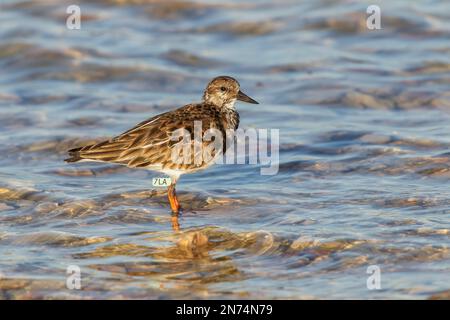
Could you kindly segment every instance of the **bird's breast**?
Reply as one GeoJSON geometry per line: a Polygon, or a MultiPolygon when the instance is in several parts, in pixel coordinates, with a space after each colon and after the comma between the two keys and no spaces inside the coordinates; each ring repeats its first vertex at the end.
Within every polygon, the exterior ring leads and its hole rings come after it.
{"type": "Polygon", "coordinates": [[[223,112],[223,120],[225,129],[230,129],[235,130],[238,128],[239,124],[239,116],[238,112],[234,109],[228,109],[223,112]]]}

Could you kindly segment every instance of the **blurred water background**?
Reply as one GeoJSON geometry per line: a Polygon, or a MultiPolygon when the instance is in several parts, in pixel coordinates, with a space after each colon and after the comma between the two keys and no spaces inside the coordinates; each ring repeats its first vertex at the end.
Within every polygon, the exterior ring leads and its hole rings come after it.
{"type": "Polygon", "coordinates": [[[0,299],[101,298],[271,299],[276,298],[303,299],[349,298],[366,299],[437,299],[450,297],[450,147],[450,1],[300,1],[88,0],[61,0],[20,1],[2,0],[0,7],[0,283],[0,299]],[[224,74],[238,78],[244,91],[259,101],[261,105],[238,104],[242,128],[280,128],[280,166],[278,175],[262,176],[257,165],[225,165],[183,177],[177,186],[181,202],[188,210],[180,220],[182,231],[172,232],[165,191],[151,186],[154,173],[110,165],[91,163],[71,165],[62,162],[69,148],[117,134],[151,116],[199,99],[209,79],[224,74]],[[66,289],[66,267],[77,264],[82,270],[82,290],[66,289]],[[366,8],[373,3],[381,6],[381,30],[366,29],[366,8]],[[81,6],[81,30],[66,29],[67,7],[72,4],[81,6]],[[381,290],[368,290],[366,284],[369,265],[378,265],[381,271],[381,290]]]}

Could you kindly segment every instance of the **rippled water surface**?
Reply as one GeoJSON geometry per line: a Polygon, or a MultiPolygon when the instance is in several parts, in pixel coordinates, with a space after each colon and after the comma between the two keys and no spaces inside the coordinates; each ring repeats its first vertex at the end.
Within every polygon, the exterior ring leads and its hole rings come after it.
{"type": "Polygon", "coordinates": [[[81,30],[66,29],[66,9],[73,1],[2,1],[0,7],[0,299],[58,298],[184,298],[201,299],[224,298],[290,298],[295,299],[360,298],[449,298],[450,294],[450,89],[450,3],[446,1],[381,1],[382,30],[369,31],[365,25],[367,1],[218,1],[114,0],[78,1],[82,14],[81,30]],[[280,163],[278,175],[262,176],[258,165],[225,165],[183,177],[177,186],[180,199],[187,211],[180,220],[181,232],[172,232],[165,190],[152,187],[153,172],[97,163],[65,164],[66,149],[116,134],[151,116],[199,99],[208,80],[222,73],[236,77],[245,91],[261,105],[238,104],[243,128],[280,128],[280,163]],[[82,290],[66,289],[66,267],[77,264],[82,271],[82,290]],[[368,290],[366,284],[370,264],[381,269],[381,290],[368,290]]]}

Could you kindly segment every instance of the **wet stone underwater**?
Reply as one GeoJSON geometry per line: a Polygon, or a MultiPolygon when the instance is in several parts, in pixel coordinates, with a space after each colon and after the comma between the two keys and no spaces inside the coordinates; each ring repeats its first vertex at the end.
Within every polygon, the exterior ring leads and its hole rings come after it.
{"type": "Polygon", "coordinates": [[[207,1],[117,0],[79,1],[82,13],[81,30],[66,29],[66,9],[72,1],[5,1],[0,7],[0,299],[282,299],[393,299],[450,299],[450,133],[450,3],[433,1],[381,1],[382,30],[370,31],[365,27],[366,9],[371,3],[363,1],[207,1]],[[199,99],[208,80],[222,73],[238,78],[244,91],[260,102],[259,106],[238,103],[242,128],[280,129],[278,175],[262,176],[258,165],[219,165],[202,172],[183,176],[177,185],[178,197],[187,211],[180,219],[181,231],[173,232],[165,189],[152,187],[152,179],[160,174],[101,163],[64,164],[67,149],[117,134],[149,117],[199,99]],[[81,269],[81,290],[68,290],[66,269],[73,264],[81,269]],[[368,266],[380,267],[380,290],[367,289],[368,266]]]}

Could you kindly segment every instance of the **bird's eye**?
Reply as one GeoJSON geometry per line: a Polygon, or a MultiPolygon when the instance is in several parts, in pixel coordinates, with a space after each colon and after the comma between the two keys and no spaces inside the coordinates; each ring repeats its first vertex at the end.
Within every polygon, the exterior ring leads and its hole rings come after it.
{"type": "Polygon", "coordinates": [[[219,89],[223,92],[225,92],[227,90],[226,87],[222,87],[219,89]]]}

